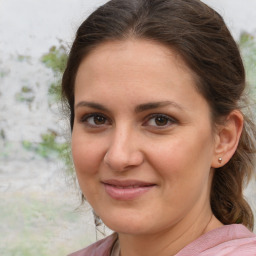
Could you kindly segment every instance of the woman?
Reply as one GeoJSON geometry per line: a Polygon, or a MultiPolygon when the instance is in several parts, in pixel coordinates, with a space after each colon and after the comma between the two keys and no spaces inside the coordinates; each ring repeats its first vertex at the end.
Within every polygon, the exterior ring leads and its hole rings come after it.
{"type": "Polygon", "coordinates": [[[242,193],[243,184],[249,179],[254,167],[255,138],[255,126],[241,110],[243,93],[245,88],[245,72],[237,46],[220,16],[213,10],[198,0],[112,0],[95,11],[79,28],[70,53],[62,84],[63,96],[67,99],[70,110],[70,121],[72,132],[72,153],[77,176],[83,194],[103,222],[116,233],[72,255],[76,256],[95,255],[149,256],[154,255],[168,256],[173,255],[256,255],[256,236],[248,230],[253,230],[253,214],[242,193]]]}

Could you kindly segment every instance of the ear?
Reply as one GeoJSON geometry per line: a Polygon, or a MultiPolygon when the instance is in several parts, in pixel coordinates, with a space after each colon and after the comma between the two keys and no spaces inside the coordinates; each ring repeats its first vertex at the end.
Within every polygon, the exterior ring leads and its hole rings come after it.
{"type": "Polygon", "coordinates": [[[243,127],[243,116],[241,112],[237,110],[234,110],[229,114],[225,120],[224,124],[218,125],[217,127],[217,131],[215,137],[215,150],[211,166],[214,168],[218,168],[225,165],[231,158],[235,152],[237,148],[242,131],[243,127]]]}

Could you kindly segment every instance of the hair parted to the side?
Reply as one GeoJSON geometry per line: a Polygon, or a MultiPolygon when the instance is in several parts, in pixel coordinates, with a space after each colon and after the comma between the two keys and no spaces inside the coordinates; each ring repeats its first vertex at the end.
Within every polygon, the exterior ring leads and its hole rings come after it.
{"type": "Polygon", "coordinates": [[[72,130],[74,119],[74,84],[77,71],[80,64],[87,54],[100,44],[107,41],[124,40],[131,38],[153,40],[175,50],[183,59],[197,77],[196,82],[198,90],[208,102],[211,109],[213,123],[218,123],[232,111],[238,108],[244,115],[244,127],[237,150],[229,162],[224,166],[215,170],[211,191],[211,205],[213,213],[223,224],[241,223],[253,230],[253,212],[243,196],[243,187],[253,174],[256,147],[254,139],[256,135],[255,125],[243,110],[246,105],[244,100],[245,80],[245,71],[238,48],[222,18],[217,12],[198,0],[112,0],[99,8],[86,19],[79,28],[70,52],[66,69],[63,76],[62,87],[63,98],[67,100],[70,111],[70,122],[72,130]]]}

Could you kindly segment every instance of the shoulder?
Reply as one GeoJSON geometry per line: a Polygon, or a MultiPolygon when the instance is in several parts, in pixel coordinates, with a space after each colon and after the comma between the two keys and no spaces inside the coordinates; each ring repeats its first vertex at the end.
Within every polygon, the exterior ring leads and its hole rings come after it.
{"type": "Polygon", "coordinates": [[[113,234],[105,238],[94,243],[86,248],[83,249],[68,255],[69,256],[109,256],[111,252],[113,245],[115,242],[117,238],[117,234],[113,234]]]}
{"type": "Polygon", "coordinates": [[[237,225],[230,225],[225,232],[224,230],[221,237],[221,242],[212,248],[208,249],[203,253],[202,252],[202,256],[212,255],[227,256],[256,256],[256,235],[248,230],[247,228],[242,225],[239,225],[235,224],[237,225]],[[226,234],[226,238],[222,237],[226,234]]]}
{"type": "Polygon", "coordinates": [[[220,228],[211,231],[203,235],[193,242],[181,250],[176,256],[183,256],[187,255],[196,256],[216,256],[214,255],[223,256],[256,256],[256,235],[248,230],[246,227],[240,224],[234,224],[232,225],[226,225],[220,228]]]}

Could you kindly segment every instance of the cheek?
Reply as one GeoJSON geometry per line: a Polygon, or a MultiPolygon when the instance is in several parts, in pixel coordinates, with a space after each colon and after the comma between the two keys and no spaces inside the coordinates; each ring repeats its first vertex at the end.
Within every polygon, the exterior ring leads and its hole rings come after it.
{"type": "Polygon", "coordinates": [[[157,145],[156,143],[150,152],[152,163],[159,172],[166,179],[170,179],[179,183],[184,182],[191,180],[191,176],[203,175],[207,174],[207,171],[210,170],[211,162],[213,151],[213,146],[210,133],[196,132],[192,133],[183,133],[182,136],[177,135],[169,140],[166,140],[163,144],[163,141],[157,145]]]}
{"type": "Polygon", "coordinates": [[[99,193],[98,184],[99,177],[98,176],[102,160],[101,147],[95,143],[90,143],[90,139],[83,136],[78,136],[74,133],[72,136],[72,153],[75,169],[77,176],[78,182],[83,193],[87,201],[92,205],[99,193]]]}
{"type": "Polygon", "coordinates": [[[85,138],[81,136],[76,136],[78,135],[74,134],[72,136],[72,154],[75,167],[78,177],[82,175],[84,176],[96,174],[98,170],[98,166],[100,165],[102,158],[101,147],[95,143],[90,143],[90,140],[85,138]]]}

